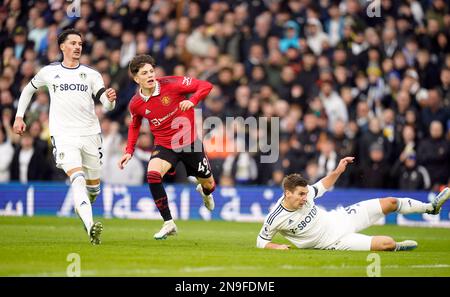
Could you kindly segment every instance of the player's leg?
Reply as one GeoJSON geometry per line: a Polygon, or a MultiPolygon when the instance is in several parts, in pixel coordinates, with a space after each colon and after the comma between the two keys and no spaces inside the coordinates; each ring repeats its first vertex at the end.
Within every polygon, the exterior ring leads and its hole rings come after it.
{"type": "Polygon", "coordinates": [[[372,238],[371,247],[371,251],[403,251],[412,250],[418,247],[418,243],[415,241],[411,240],[407,240],[400,242],[396,242],[392,237],[386,236],[373,236],[372,238]]]}
{"type": "Polygon", "coordinates": [[[338,250],[361,251],[389,251],[412,250],[418,246],[417,242],[410,240],[406,240],[402,242],[397,242],[392,238],[388,236],[370,236],[358,233],[351,233],[344,236],[326,249],[338,250]]]}
{"type": "Polygon", "coordinates": [[[196,189],[200,194],[204,202],[206,208],[211,211],[214,209],[215,205],[212,193],[215,189],[215,183],[214,179],[212,175],[211,167],[208,159],[204,151],[203,145],[197,145],[196,146],[194,142],[191,146],[191,151],[185,152],[180,153],[181,159],[185,166],[188,175],[196,177],[199,183],[196,188],[196,189]],[[199,151],[196,151],[196,148],[199,148],[199,151]]]}
{"type": "Polygon", "coordinates": [[[431,203],[426,203],[410,198],[405,198],[387,197],[385,198],[380,198],[379,200],[383,213],[386,215],[393,212],[397,212],[401,214],[422,213],[430,213],[435,209],[431,203]]]}
{"type": "Polygon", "coordinates": [[[204,202],[205,207],[210,211],[214,210],[215,206],[215,204],[214,199],[212,194],[215,189],[215,182],[213,176],[208,177],[210,178],[206,178],[196,177],[199,182],[199,183],[196,188],[196,189],[200,194],[201,195],[204,202]]]}
{"type": "Polygon", "coordinates": [[[69,168],[66,172],[70,179],[73,194],[75,211],[82,221],[84,225],[85,229],[89,235],[93,224],[92,209],[90,201],[88,196],[86,192],[86,181],[85,174],[80,166],[70,169],[69,168]]]}
{"type": "Polygon", "coordinates": [[[74,202],[75,211],[82,221],[85,229],[88,234],[93,225],[91,204],[86,192],[86,181],[85,174],[82,169],[81,145],[78,137],[52,137],[53,153],[57,167],[63,169],[69,178],[70,179],[74,202]]]}
{"type": "Polygon", "coordinates": [[[150,190],[156,206],[158,209],[164,221],[164,223],[160,231],[154,234],[154,239],[164,239],[171,235],[175,235],[177,232],[177,228],[172,218],[169,206],[166,192],[162,183],[162,179],[164,176],[171,168],[176,166],[177,160],[176,154],[171,150],[161,147],[157,147],[151,157],[148,166],[147,178],[150,190]]]}
{"type": "Polygon", "coordinates": [[[87,193],[91,202],[92,205],[96,200],[101,191],[100,180],[100,178],[96,179],[87,179],[86,182],[86,187],[87,193]]]}
{"type": "Polygon", "coordinates": [[[86,190],[92,205],[94,203],[101,191],[100,182],[100,177],[102,161],[103,154],[102,151],[102,140],[100,134],[95,135],[87,136],[82,138],[84,143],[82,153],[82,158],[83,170],[86,174],[86,190]]]}
{"type": "MultiPolygon", "coordinates": [[[[387,214],[395,211],[398,206],[397,198],[388,197],[388,198],[366,200],[345,208],[346,215],[354,231],[357,232],[371,226],[387,214]]],[[[401,242],[397,242],[392,238],[388,236],[368,236],[357,233],[350,233],[342,238],[339,242],[344,247],[349,250],[361,250],[382,251],[405,250],[415,249],[418,245],[416,241],[408,240],[401,242]]]]}
{"type": "MultiPolygon", "coordinates": [[[[82,148],[81,153],[83,169],[86,177],[86,185],[85,189],[92,206],[100,192],[100,179],[102,151],[102,142],[100,134],[95,135],[85,136],[80,138],[83,145],[82,148]]],[[[99,244],[102,242],[100,238],[103,230],[103,224],[97,220],[92,226],[89,232],[90,239],[92,244],[99,244]]]]}
{"type": "Polygon", "coordinates": [[[450,198],[450,191],[449,187],[446,187],[435,197],[431,203],[433,207],[433,211],[430,212],[430,214],[439,214],[443,204],[450,198]]]}

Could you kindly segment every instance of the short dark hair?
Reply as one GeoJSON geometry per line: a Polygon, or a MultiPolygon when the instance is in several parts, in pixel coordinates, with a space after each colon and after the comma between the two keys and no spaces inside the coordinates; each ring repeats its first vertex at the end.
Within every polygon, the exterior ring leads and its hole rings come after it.
{"type": "Polygon", "coordinates": [[[66,29],[59,34],[57,39],[58,43],[58,45],[60,45],[66,41],[66,40],[69,35],[76,35],[80,36],[81,39],[82,37],[81,33],[77,29],[71,28],[67,29],[66,29]]]}
{"type": "Polygon", "coordinates": [[[298,173],[294,173],[294,174],[287,175],[283,180],[282,182],[282,186],[284,191],[289,190],[287,191],[293,192],[297,186],[304,187],[308,186],[307,185],[307,183],[306,179],[299,174],[298,173]]]}
{"type": "Polygon", "coordinates": [[[155,67],[156,65],[155,61],[153,57],[149,55],[147,55],[141,54],[143,55],[138,55],[133,58],[130,62],[129,65],[129,69],[132,75],[134,76],[138,73],[139,69],[143,67],[145,64],[149,64],[155,67]]]}

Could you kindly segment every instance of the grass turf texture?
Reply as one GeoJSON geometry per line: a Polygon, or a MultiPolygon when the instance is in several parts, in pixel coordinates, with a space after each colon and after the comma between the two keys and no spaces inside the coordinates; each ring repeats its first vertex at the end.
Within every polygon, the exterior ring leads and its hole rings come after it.
{"type": "MultiPolygon", "coordinates": [[[[367,266],[374,262],[366,260],[370,252],[360,252],[305,250],[292,249],[288,251],[262,250],[255,248],[255,241],[261,225],[254,223],[243,223],[216,221],[178,221],[179,234],[162,241],[153,240],[153,234],[161,228],[162,221],[106,219],[101,219],[105,227],[100,246],[91,246],[78,218],[34,217],[0,217],[0,276],[66,276],[66,269],[71,262],[66,260],[69,253],[79,253],[81,260],[81,276],[366,276],[367,266]]],[[[450,276],[450,229],[434,228],[417,228],[393,226],[373,226],[362,233],[372,235],[391,235],[397,240],[413,239],[419,242],[419,249],[407,252],[378,252],[381,262],[381,276],[450,276]]],[[[277,235],[274,241],[282,243],[288,242],[277,235]]]]}

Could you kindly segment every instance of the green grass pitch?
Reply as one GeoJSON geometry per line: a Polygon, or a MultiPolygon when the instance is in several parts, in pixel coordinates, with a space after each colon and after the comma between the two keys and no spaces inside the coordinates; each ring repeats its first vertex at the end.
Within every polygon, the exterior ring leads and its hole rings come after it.
{"type": "MultiPolygon", "coordinates": [[[[288,251],[260,250],[255,247],[255,240],[261,225],[256,223],[243,223],[216,221],[178,221],[179,234],[162,241],[157,241],[152,238],[153,234],[159,230],[162,221],[106,219],[101,219],[105,227],[102,239],[102,245],[92,246],[82,228],[81,222],[76,218],[36,217],[0,217],[0,276],[66,276],[66,269],[72,263],[66,260],[69,253],[80,254],[81,276],[258,276],[367,276],[367,267],[374,262],[368,259],[369,252],[353,252],[292,249],[288,251]]],[[[374,226],[362,233],[373,235],[391,235],[397,240],[414,239],[420,243],[417,250],[406,252],[378,252],[381,266],[381,276],[450,276],[450,229],[434,228],[417,228],[393,226],[374,226]]],[[[287,242],[282,238],[277,236],[274,241],[287,242]]]]}

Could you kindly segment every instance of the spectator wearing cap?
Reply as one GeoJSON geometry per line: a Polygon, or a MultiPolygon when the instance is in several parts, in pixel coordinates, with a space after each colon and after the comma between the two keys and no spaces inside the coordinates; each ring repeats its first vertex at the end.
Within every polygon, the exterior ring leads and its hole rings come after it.
{"type": "Polygon", "coordinates": [[[299,39],[298,41],[300,28],[299,26],[295,21],[291,20],[285,23],[283,27],[284,29],[283,36],[284,37],[280,39],[279,44],[279,48],[282,54],[286,53],[289,48],[292,47],[298,49],[300,48],[299,39]]]}
{"type": "Polygon", "coordinates": [[[445,139],[443,126],[440,121],[433,121],[429,127],[430,136],[421,142],[420,142],[417,153],[418,163],[426,168],[429,173],[431,178],[432,190],[436,190],[439,186],[448,182],[450,166],[450,154],[449,141],[445,139]]]}
{"type": "Polygon", "coordinates": [[[397,184],[397,188],[403,190],[429,190],[431,185],[430,181],[430,177],[428,172],[425,167],[417,164],[416,154],[413,150],[406,155],[403,161],[399,160],[395,163],[392,169],[392,176],[395,180],[397,184]]]}
{"type": "Polygon", "coordinates": [[[391,187],[390,174],[390,167],[385,161],[385,155],[383,145],[384,144],[375,142],[369,146],[369,160],[368,164],[359,167],[358,174],[356,180],[360,187],[367,188],[381,188],[383,189],[391,187]]]}

